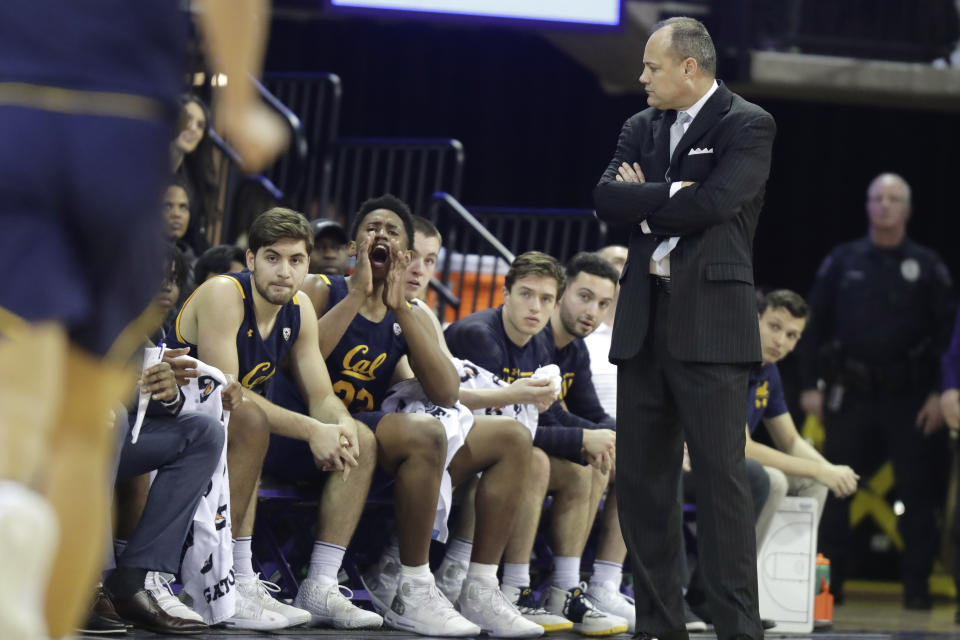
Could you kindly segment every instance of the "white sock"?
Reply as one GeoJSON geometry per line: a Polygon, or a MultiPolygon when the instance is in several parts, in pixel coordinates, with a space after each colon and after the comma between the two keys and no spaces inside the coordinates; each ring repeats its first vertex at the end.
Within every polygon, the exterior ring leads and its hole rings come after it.
{"type": "Polygon", "coordinates": [[[476,577],[484,578],[484,581],[489,578],[496,580],[496,575],[498,568],[498,564],[487,564],[472,562],[470,562],[467,574],[467,578],[476,577]]]}
{"type": "Polygon", "coordinates": [[[314,541],[308,572],[308,579],[319,580],[324,583],[337,582],[338,574],[345,552],[345,547],[320,541],[314,541]]]}
{"type": "Polygon", "coordinates": [[[530,587],[530,567],[529,563],[504,563],[503,580],[503,585],[514,587],[521,589],[530,587]]]}
{"type": "Polygon", "coordinates": [[[564,590],[568,590],[578,586],[580,582],[580,557],[554,557],[554,563],[553,586],[557,587],[564,590]]]}
{"type": "Polygon", "coordinates": [[[233,549],[234,571],[237,576],[250,576],[255,575],[252,565],[252,537],[247,536],[233,539],[233,549]]]}
{"type": "Polygon", "coordinates": [[[607,561],[595,560],[593,567],[593,573],[590,579],[590,585],[595,586],[603,586],[603,582],[608,582],[613,583],[618,590],[622,581],[622,564],[607,561]]]}
{"type": "Polygon", "coordinates": [[[417,566],[410,566],[401,564],[401,576],[404,578],[421,578],[428,577],[432,579],[432,575],[429,568],[429,563],[417,566]]]}
{"type": "Polygon", "coordinates": [[[454,561],[462,565],[466,565],[470,563],[473,545],[472,541],[470,541],[457,537],[453,537],[447,546],[445,560],[454,561]]]}
{"type": "Polygon", "coordinates": [[[127,540],[123,539],[114,539],[113,542],[114,554],[115,560],[120,558],[124,551],[127,545],[127,540]]]}

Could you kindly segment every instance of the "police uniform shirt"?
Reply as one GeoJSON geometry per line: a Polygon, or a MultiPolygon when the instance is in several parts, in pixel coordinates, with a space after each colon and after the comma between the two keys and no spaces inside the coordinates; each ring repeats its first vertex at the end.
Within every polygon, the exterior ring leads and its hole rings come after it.
{"type": "MultiPolygon", "coordinates": [[[[870,365],[905,365],[911,351],[926,342],[930,342],[929,354],[938,354],[945,348],[952,319],[951,284],[949,272],[937,254],[907,238],[896,248],[877,247],[866,237],[837,247],[823,260],[809,298],[813,318],[799,349],[803,388],[813,388],[817,378],[816,366],[817,350],[835,340],[841,345],[843,357],[855,359],[870,365]]],[[[938,369],[934,355],[928,368],[938,369]]]]}
{"type": "MultiPolygon", "coordinates": [[[[251,287],[252,274],[247,270],[240,273],[223,274],[214,277],[226,278],[234,283],[243,302],[244,316],[236,337],[236,343],[239,371],[238,380],[245,388],[265,396],[277,371],[277,366],[288,354],[299,335],[301,320],[298,296],[294,295],[291,301],[281,307],[276,318],[273,331],[266,338],[260,335],[254,308],[251,287]]],[[[190,348],[190,356],[197,357],[197,346],[188,342],[181,336],[180,325],[183,309],[181,309],[175,324],[177,344],[170,344],[171,348],[182,346],[190,348]]],[[[185,309],[196,292],[183,304],[185,309]]]]}
{"type": "Polygon", "coordinates": [[[751,435],[763,419],[776,417],[788,413],[788,409],[778,368],[774,363],[752,368],[749,377],[747,403],[747,423],[751,435]]]}

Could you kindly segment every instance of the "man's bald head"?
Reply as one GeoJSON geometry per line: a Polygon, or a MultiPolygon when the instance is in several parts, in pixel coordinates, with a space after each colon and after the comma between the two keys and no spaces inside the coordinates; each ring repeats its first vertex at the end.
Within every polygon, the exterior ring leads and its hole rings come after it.
{"type": "Polygon", "coordinates": [[[626,247],[621,245],[610,245],[601,249],[597,252],[599,256],[617,268],[618,272],[622,273],[623,268],[626,262],[628,251],[626,247]]]}

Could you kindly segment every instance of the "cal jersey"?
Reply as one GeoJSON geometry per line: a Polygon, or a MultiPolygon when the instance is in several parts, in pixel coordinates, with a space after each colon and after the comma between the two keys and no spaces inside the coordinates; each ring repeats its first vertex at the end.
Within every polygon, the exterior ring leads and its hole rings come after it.
{"type": "MultiPolygon", "coordinates": [[[[264,396],[277,370],[277,365],[287,355],[299,336],[300,326],[300,313],[298,296],[294,295],[293,299],[280,308],[271,334],[265,337],[260,335],[254,310],[251,286],[252,275],[248,270],[240,273],[224,274],[216,277],[228,279],[235,284],[244,306],[244,316],[236,337],[236,341],[239,369],[239,380],[242,386],[264,396]]],[[[175,328],[177,344],[191,348],[191,355],[196,357],[196,345],[187,342],[182,336],[180,324],[184,309],[190,304],[193,294],[184,304],[176,319],[175,328]]]]}
{"type": "MultiPolygon", "coordinates": [[[[352,413],[379,410],[388,390],[393,373],[400,358],[407,353],[407,344],[401,328],[394,313],[389,310],[380,322],[374,322],[357,313],[340,341],[325,360],[334,391],[352,413]]],[[[338,303],[348,294],[348,284],[343,276],[322,276],[329,283],[330,291],[327,311],[338,303]]]]}

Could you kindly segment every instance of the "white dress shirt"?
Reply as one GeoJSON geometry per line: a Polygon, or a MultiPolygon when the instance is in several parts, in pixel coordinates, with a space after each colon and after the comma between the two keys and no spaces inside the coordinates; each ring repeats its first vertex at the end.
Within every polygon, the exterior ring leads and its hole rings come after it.
{"type": "MultiPolygon", "coordinates": [[[[680,240],[677,236],[662,241],[655,251],[655,254],[660,254],[658,261],[651,257],[649,270],[651,274],[663,277],[670,277],[670,267],[669,254],[680,240]]],[[[718,88],[718,84],[715,79],[707,92],[695,103],[690,108],[683,111],[678,111],[677,115],[678,119],[681,113],[685,113],[690,116],[683,127],[684,135],[701,109],[718,88]]],[[[673,197],[682,186],[683,181],[673,181],[670,187],[669,196],[673,197]]],[[[651,230],[645,219],[640,224],[643,233],[650,234],[651,230]]]]}

